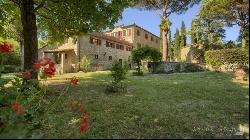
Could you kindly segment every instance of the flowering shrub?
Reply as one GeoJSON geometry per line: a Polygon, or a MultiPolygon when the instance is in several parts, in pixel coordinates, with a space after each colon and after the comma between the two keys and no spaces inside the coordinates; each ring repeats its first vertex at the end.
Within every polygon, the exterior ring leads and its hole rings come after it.
{"type": "MultiPolygon", "coordinates": [[[[44,58],[37,61],[30,70],[26,70],[20,74],[16,74],[13,80],[7,80],[0,78],[0,113],[1,111],[0,120],[0,138],[19,138],[21,133],[23,137],[28,138],[32,136],[35,130],[39,130],[39,129],[48,125],[48,123],[56,117],[54,112],[60,108],[65,108],[62,105],[63,98],[66,99],[67,97],[66,95],[68,91],[70,85],[78,85],[78,80],[75,76],[70,80],[67,87],[61,92],[59,96],[51,96],[52,93],[48,91],[47,83],[47,79],[55,75],[56,70],[55,63],[51,60],[47,58],[44,58]],[[38,71],[42,83],[36,79],[33,78],[33,71],[38,71]],[[15,133],[19,127],[22,131],[16,135],[10,136],[4,135],[5,133],[7,134],[11,132],[15,133]],[[5,86],[8,82],[11,86],[7,87],[5,86]]],[[[79,102],[77,106],[74,102],[69,102],[66,107],[77,110],[78,113],[82,115],[84,113],[83,104],[79,102]]],[[[85,132],[88,128],[87,117],[85,113],[82,125],[78,127],[80,127],[81,132],[85,132]]]]}
{"type": "Polygon", "coordinates": [[[13,51],[13,46],[7,42],[0,42],[0,53],[7,53],[13,51]]]}

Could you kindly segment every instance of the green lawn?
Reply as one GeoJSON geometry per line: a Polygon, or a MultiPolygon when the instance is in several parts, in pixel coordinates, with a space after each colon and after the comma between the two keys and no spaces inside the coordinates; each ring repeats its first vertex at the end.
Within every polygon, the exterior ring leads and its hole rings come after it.
{"type": "MultiPolygon", "coordinates": [[[[130,73],[127,80],[125,81],[128,85],[128,92],[116,94],[105,94],[105,87],[110,81],[109,72],[105,72],[86,73],[77,73],[67,74],[59,76],[55,76],[50,82],[52,92],[60,93],[65,83],[69,82],[65,80],[75,76],[81,80],[78,86],[70,87],[67,99],[80,100],[83,102],[85,111],[88,115],[89,129],[86,133],[79,133],[80,123],[68,125],[69,120],[81,118],[79,114],[65,111],[59,111],[54,114],[58,116],[56,120],[58,124],[49,126],[43,129],[45,137],[50,138],[233,138],[235,133],[238,132],[239,125],[249,124],[249,85],[247,82],[241,83],[236,82],[232,79],[233,75],[223,73],[207,72],[189,73],[167,74],[160,74],[140,76],[134,76],[130,73]]],[[[61,103],[65,105],[67,101],[61,103]]]]}

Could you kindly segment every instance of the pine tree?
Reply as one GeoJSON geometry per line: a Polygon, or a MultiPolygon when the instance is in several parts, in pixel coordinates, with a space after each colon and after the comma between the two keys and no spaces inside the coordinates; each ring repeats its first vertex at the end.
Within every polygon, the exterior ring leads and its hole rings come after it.
{"type": "Polygon", "coordinates": [[[177,27],[175,35],[174,51],[174,57],[176,61],[180,61],[180,41],[179,30],[177,27]]]}
{"type": "Polygon", "coordinates": [[[186,46],[186,29],[184,21],[182,21],[181,30],[181,42],[180,46],[182,47],[186,46]]]}

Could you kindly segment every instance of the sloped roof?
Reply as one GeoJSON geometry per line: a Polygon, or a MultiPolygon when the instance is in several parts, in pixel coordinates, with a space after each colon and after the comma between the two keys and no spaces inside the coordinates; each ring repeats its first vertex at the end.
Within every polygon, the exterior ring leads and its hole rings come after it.
{"type": "Polygon", "coordinates": [[[89,33],[89,35],[101,38],[112,41],[126,45],[131,46],[132,46],[134,45],[129,42],[124,40],[122,40],[121,39],[111,36],[109,36],[103,33],[99,32],[91,32],[93,33],[89,33]]]}
{"type": "Polygon", "coordinates": [[[49,50],[45,50],[44,53],[50,53],[61,52],[72,51],[75,49],[71,48],[56,48],[58,49],[49,50]]]}

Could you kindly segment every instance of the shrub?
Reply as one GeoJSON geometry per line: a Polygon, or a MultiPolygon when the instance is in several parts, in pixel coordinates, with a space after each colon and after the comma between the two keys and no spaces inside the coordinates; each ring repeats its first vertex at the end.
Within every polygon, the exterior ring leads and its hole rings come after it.
{"type": "Polygon", "coordinates": [[[141,65],[142,67],[141,61],[144,60],[150,60],[155,62],[161,60],[162,56],[159,50],[157,50],[157,49],[146,46],[147,47],[137,48],[139,49],[134,49],[132,52],[132,60],[135,64],[136,62],[137,68],[136,66],[137,74],[135,75],[143,75],[143,72],[141,70],[141,65]]]}
{"type": "Polygon", "coordinates": [[[111,71],[111,75],[113,78],[111,85],[108,85],[106,89],[107,92],[119,92],[121,88],[124,92],[124,87],[122,83],[121,85],[121,81],[126,79],[126,75],[128,71],[128,66],[127,62],[123,62],[125,63],[123,65],[122,62],[118,61],[114,61],[112,65],[111,71]]]}
{"type": "Polygon", "coordinates": [[[83,71],[86,72],[90,71],[91,69],[91,59],[89,57],[85,56],[83,56],[80,62],[80,66],[83,71]]]}
{"type": "Polygon", "coordinates": [[[219,67],[226,64],[230,64],[245,65],[249,64],[249,56],[248,49],[244,49],[237,48],[233,49],[225,49],[217,50],[207,51],[205,54],[205,59],[207,64],[215,67],[219,67]]]}
{"type": "Polygon", "coordinates": [[[204,69],[200,66],[196,64],[188,63],[184,66],[185,71],[184,69],[184,72],[197,72],[204,71],[204,69]]]}

